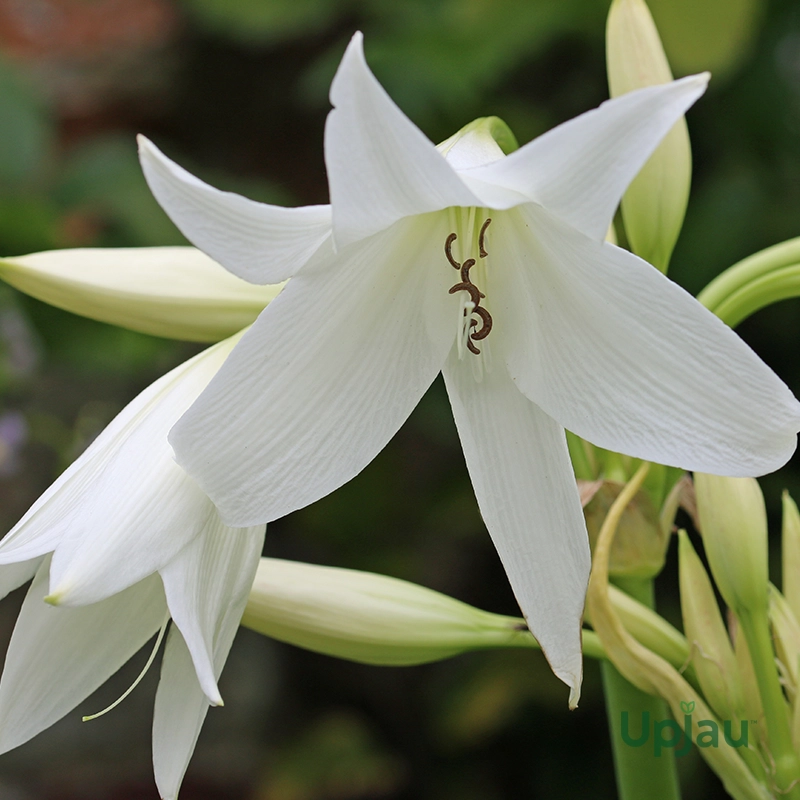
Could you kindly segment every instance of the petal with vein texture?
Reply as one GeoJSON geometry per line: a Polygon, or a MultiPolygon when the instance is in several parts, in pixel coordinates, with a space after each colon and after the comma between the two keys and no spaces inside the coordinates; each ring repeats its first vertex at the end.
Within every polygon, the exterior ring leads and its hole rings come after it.
{"type": "Polygon", "coordinates": [[[55,550],[76,517],[82,512],[84,495],[92,489],[95,481],[113,455],[113,448],[106,446],[114,439],[111,429],[125,412],[124,410],[100,435],[96,441],[43,493],[14,527],[0,542],[0,565],[6,565],[42,556],[55,550]]]}
{"type": "Polygon", "coordinates": [[[28,581],[32,579],[38,570],[42,560],[41,558],[34,558],[34,559],[6,565],[0,567],[0,599],[5,598],[8,594],[21,586],[28,581]]]}
{"type": "Polygon", "coordinates": [[[54,551],[77,517],[85,511],[84,498],[92,493],[96,482],[108,463],[115,458],[117,446],[129,436],[148,407],[157,400],[168,376],[164,376],[145,390],[115,417],[84,452],[37,500],[15,526],[0,542],[0,565],[13,563],[40,556],[54,551]]]}
{"type": "MultiPolygon", "coordinates": [[[[196,356],[157,381],[121,412],[128,423],[120,426],[116,418],[93,446],[102,450],[102,467],[95,470],[79,498],[65,489],[49,501],[45,520],[31,520],[32,531],[18,530],[17,535],[51,535],[40,523],[51,520],[62,501],[71,513],[61,527],[62,537],[56,549],[51,568],[52,587],[51,602],[78,605],[92,603],[116,593],[147,576],[170,561],[185,545],[201,533],[217,516],[213,505],[191,478],[174,461],[166,436],[170,429],[210,381],[232,347],[232,340],[226,340],[196,356]]],[[[81,470],[80,459],[71,469],[77,473],[81,470]]]]}
{"type": "MultiPolygon", "coordinates": [[[[156,784],[163,800],[175,800],[198,738],[210,704],[197,679],[191,655],[178,629],[173,625],[169,633],[162,663],[161,676],[156,696],[153,725],[153,759],[156,784]]],[[[216,678],[221,673],[237,630],[239,617],[234,615],[223,619],[214,643],[214,663],[216,678]]]]}
{"type": "Polygon", "coordinates": [[[510,373],[525,394],[568,429],[599,446],[663,464],[717,474],[742,476],[769,473],[784,464],[795,450],[800,420],[800,405],[786,386],[734,332],[677,285],[641,259],[612,245],[590,239],[533,205],[498,215],[492,254],[509,274],[508,280],[498,281],[496,301],[515,336],[509,337],[508,364],[510,373]]]}
{"type": "Polygon", "coordinates": [[[582,676],[581,639],[580,629],[590,566],[588,538],[563,428],[521,394],[498,362],[479,384],[475,381],[470,364],[458,360],[455,350],[445,365],[444,376],[468,468],[481,512],[531,631],[540,644],[555,674],[570,687],[570,706],[577,704],[582,676]]]}
{"type": "Polygon", "coordinates": [[[227,525],[245,526],[268,522],[323,497],[359,473],[385,445],[403,423],[440,370],[455,337],[459,311],[458,300],[447,292],[455,273],[444,259],[442,247],[447,235],[447,215],[437,214],[401,220],[388,230],[338,251],[320,254],[294,278],[245,335],[213,382],[169,435],[179,463],[191,473],[215,503],[227,525]]]}
{"type": "Polygon", "coordinates": [[[86,317],[153,335],[193,341],[216,341],[235,333],[253,322],[261,311],[280,292],[280,285],[256,287],[234,276],[199,250],[189,247],[150,247],[146,248],[95,248],[56,250],[4,259],[0,259],[0,278],[21,291],[49,304],[86,317]]]}
{"type": "Polygon", "coordinates": [[[43,602],[48,587],[48,563],[44,562],[27,594],[13,633],[0,683],[0,752],[5,752],[25,742],[61,718],[89,695],[136,653],[159,628],[164,618],[166,606],[160,580],[153,576],[102,602],[81,608],[54,608],[43,602]]]}
{"type": "Polygon", "coordinates": [[[220,191],[198,179],[166,157],[146,137],[138,136],[140,161],[151,191],[175,224],[192,243],[235,275],[251,283],[264,284],[278,283],[294,275],[329,236],[331,225],[330,206],[287,208],[256,202],[233,193],[220,191]]]}
{"type": "Polygon", "coordinates": [[[542,205],[552,213],[597,241],[603,240],[624,191],[672,126],[705,90],[709,75],[705,73],[660,86],[648,87],[616,98],[549,131],[503,159],[460,173],[466,183],[496,208],[508,208],[514,204],[492,197],[499,187],[514,191],[542,205]],[[487,183],[485,193],[479,186],[487,183]]]}
{"type": "Polygon", "coordinates": [[[203,531],[168,564],[160,570],[169,609],[174,623],[178,626],[191,653],[201,687],[212,704],[221,706],[222,702],[216,683],[218,673],[214,666],[214,650],[221,632],[238,626],[253,582],[261,553],[265,529],[263,525],[245,529],[231,529],[222,524],[215,513],[203,531]]]}
{"type": "Polygon", "coordinates": [[[480,205],[480,201],[470,192],[431,142],[397,107],[369,70],[363,55],[363,36],[357,32],[350,42],[331,86],[330,101],[334,107],[328,116],[325,129],[325,157],[333,216],[334,236],[337,246],[344,246],[382,230],[404,217],[454,206],[480,205]]]}

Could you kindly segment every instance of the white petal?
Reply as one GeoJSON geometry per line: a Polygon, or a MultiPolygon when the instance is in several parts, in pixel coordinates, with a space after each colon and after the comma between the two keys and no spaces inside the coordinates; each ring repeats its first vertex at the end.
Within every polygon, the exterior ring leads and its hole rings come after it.
{"type": "Polygon", "coordinates": [[[156,696],[153,725],[153,759],[156,784],[162,800],[176,800],[182,782],[210,704],[198,682],[190,653],[178,629],[173,626],[169,632],[161,667],[161,677],[156,696]]]}
{"type": "Polygon", "coordinates": [[[705,73],[660,86],[648,87],[605,102],[599,108],[581,115],[549,131],[503,159],[460,173],[465,182],[493,208],[508,208],[519,203],[505,201],[492,186],[514,191],[540,204],[587,235],[599,241],[603,239],[624,191],[671,127],[705,90],[709,76],[705,73]]]}
{"type": "Polygon", "coordinates": [[[162,378],[143,392],[119,413],[87,449],[37,500],[15,526],[0,542],[0,565],[10,564],[40,556],[54,551],[75,518],[84,509],[84,498],[91,493],[96,480],[101,474],[107,463],[114,458],[116,441],[123,441],[135,424],[142,409],[158,395],[162,378]]]}
{"type": "Polygon", "coordinates": [[[496,282],[496,323],[507,330],[509,371],[522,391],[564,426],[601,447],[672,466],[724,475],[755,475],[773,471],[786,462],[796,447],[796,433],[800,427],[800,405],[786,386],[738,336],[676,284],[642,260],[614,246],[589,239],[534,205],[497,215],[492,253],[508,276],[496,282]]]}
{"type": "Polygon", "coordinates": [[[458,300],[447,292],[454,275],[442,252],[447,233],[446,214],[401,220],[388,230],[339,251],[337,255],[318,256],[303,269],[245,335],[209,387],[169,436],[180,461],[217,505],[225,523],[237,526],[253,525],[276,519],[333,491],[363,469],[396,432],[436,376],[455,337],[458,300]]]}
{"type": "Polygon", "coordinates": [[[21,586],[28,581],[32,579],[39,568],[42,560],[40,557],[29,560],[2,566],[0,568],[0,599],[5,598],[8,594],[21,586]]]}
{"type": "Polygon", "coordinates": [[[143,136],[138,136],[141,165],[151,191],[175,224],[192,243],[235,275],[251,283],[276,284],[294,275],[329,236],[331,225],[330,206],[310,206],[298,208],[287,208],[255,202],[233,193],[220,191],[201,181],[163,155],[156,147],[143,136]]]}
{"type": "Polygon", "coordinates": [[[152,247],[148,248],[101,248],[56,250],[0,260],[0,277],[16,288],[51,305],[94,319],[153,335],[195,341],[215,341],[235,333],[253,322],[260,312],[280,291],[280,286],[255,287],[231,274],[199,250],[189,247],[152,247]]]}
{"type": "Polygon", "coordinates": [[[52,569],[52,602],[74,605],[96,602],[133,584],[166,564],[217,515],[212,503],[174,461],[166,436],[170,428],[201,392],[234,344],[228,339],[173,370],[145,390],[120,413],[87,450],[43,495],[0,545],[0,563],[32,558],[55,548],[52,569]]]}
{"type": "MultiPolygon", "coordinates": [[[[162,663],[161,678],[156,697],[153,727],[153,755],[156,784],[163,800],[175,800],[198,738],[203,723],[210,704],[197,679],[191,655],[179,630],[173,626],[170,631],[162,663]]],[[[214,643],[214,670],[217,679],[221,673],[237,631],[241,610],[234,614],[230,614],[221,621],[214,643]]]]}
{"type": "Polygon", "coordinates": [[[166,606],[160,580],[154,576],[101,603],[79,608],[54,608],[42,602],[48,587],[48,563],[40,567],[23,604],[10,644],[0,685],[0,751],[5,752],[25,742],[58,720],[83,700],[134,655],[158,629],[164,620],[166,606]]]}
{"type": "Polygon", "coordinates": [[[245,529],[232,529],[223,525],[216,514],[209,521],[204,531],[160,571],[170,612],[174,623],[178,626],[191,653],[201,687],[212,704],[221,706],[222,702],[216,683],[218,672],[215,668],[215,648],[222,631],[238,627],[259,562],[265,529],[264,525],[245,529]]]}
{"type": "Polygon", "coordinates": [[[92,485],[111,455],[110,448],[97,448],[97,439],[38,499],[14,527],[0,542],[0,565],[12,564],[42,556],[55,550],[76,514],[80,511],[84,494],[92,485]]]}
{"type": "Polygon", "coordinates": [[[470,352],[460,362],[454,349],[443,371],[465,457],[481,512],[501,559],[517,599],[534,636],[538,640],[555,674],[571,687],[571,705],[577,704],[582,674],[581,623],[590,567],[588,538],[563,429],[519,392],[499,362],[478,384],[473,376],[470,352]]]}
{"type": "Polygon", "coordinates": [[[403,217],[453,206],[481,205],[434,146],[394,103],[369,70],[363,55],[363,36],[357,32],[350,42],[331,86],[330,100],[334,108],[328,116],[325,131],[325,156],[333,215],[334,236],[337,246],[343,246],[382,230],[403,217]]]}

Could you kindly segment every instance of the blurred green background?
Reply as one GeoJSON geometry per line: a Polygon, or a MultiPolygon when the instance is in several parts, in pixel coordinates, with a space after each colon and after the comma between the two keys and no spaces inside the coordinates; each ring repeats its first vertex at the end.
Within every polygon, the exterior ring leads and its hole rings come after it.
{"type": "MultiPolygon", "coordinates": [[[[432,140],[439,141],[479,115],[504,117],[522,143],[605,99],[604,0],[0,0],[0,254],[8,256],[58,247],[171,245],[184,241],[149,195],[136,161],[134,134],[142,131],[179,162],[216,186],[289,206],[328,201],[321,140],[331,76],[354,29],[364,30],[367,59],[390,94],[432,140]]],[[[516,800],[520,798],[615,797],[597,665],[589,663],[580,710],[567,712],[567,692],[535,653],[473,654],[435,665],[401,669],[365,667],[307,653],[241,632],[221,683],[227,707],[210,712],[181,796],[186,800],[516,800]]],[[[714,75],[709,92],[688,114],[696,176],[686,224],[672,261],[671,276],[695,293],[727,265],[763,247],[800,234],[800,5],[794,0],[651,0],[676,77],[709,68],[714,75]]],[[[516,614],[516,606],[476,507],[443,388],[437,382],[388,448],[356,479],[323,501],[269,526],[266,549],[268,555],[383,572],[425,584],[492,611],[516,614]]],[[[0,523],[5,531],[137,391],[198,348],[82,320],[0,287],[0,523]]],[[[64,721],[0,760],[0,796],[17,800],[157,799],[151,776],[149,729],[157,670],[113,713],[83,726],[79,715],[103,708],[128,686],[146,657],[142,655],[64,721]]],[[[800,395],[800,305],[793,301],[765,310],[741,326],[741,333],[800,395]]],[[[722,796],[719,783],[693,752],[680,762],[686,799],[722,796]]],[[[773,510],[783,485],[800,498],[800,472],[788,468],[764,482],[773,510]]],[[[663,613],[675,614],[675,572],[670,566],[658,583],[663,613]]],[[[0,638],[8,639],[22,595],[19,591],[0,606],[0,638]]]]}

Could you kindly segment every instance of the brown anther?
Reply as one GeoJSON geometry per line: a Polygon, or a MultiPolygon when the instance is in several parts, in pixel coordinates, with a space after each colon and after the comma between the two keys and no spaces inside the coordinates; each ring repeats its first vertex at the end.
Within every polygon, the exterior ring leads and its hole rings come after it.
{"type": "Polygon", "coordinates": [[[469,270],[476,264],[475,259],[470,258],[463,263],[461,267],[461,277],[463,282],[468,283],[470,282],[469,274],[469,270]]]}
{"type": "Polygon", "coordinates": [[[492,317],[486,309],[482,307],[476,306],[472,312],[480,317],[483,324],[479,330],[472,332],[470,338],[476,340],[480,340],[486,338],[491,331],[493,324],[492,317]]]}
{"type": "Polygon", "coordinates": [[[470,295],[472,303],[477,307],[480,302],[480,299],[486,297],[478,289],[475,285],[471,283],[464,282],[456,284],[449,289],[449,293],[452,294],[458,291],[467,291],[470,295]]]}
{"type": "Polygon", "coordinates": [[[457,238],[457,233],[450,233],[446,240],[444,250],[449,263],[456,269],[461,269],[461,265],[455,260],[452,254],[452,244],[457,238]]]}
{"type": "MultiPolygon", "coordinates": [[[[475,345],[473,340],[481,340],[487,337],[492,329],[493,321],[491,316],[487,310],[480,306],[480,302],[485,296],[471,281],[469,272],[476,262],[473,258],[466,259],[462,265],[455,260],[452,253],[452,244],[457,238],[457,233],[450,233],[445,242],[444,251],[449,263],[461,272],[461,282],[456,284],[449,289],[449,293],[453,294],[459,291],[466,291],[469,295],[473,308],[469,310],[465,308],[464,313],[465,317],[475,315],[480,318],[481,327],[476,330],[471,330],[478,327],[478,319],[470,319],[468,326],[470,332],[465,343],[470,352],[477,355],[481,352],[475,345]]],[[[480,229],[479,236],[479,249],[481,258],[485,258],[488,254],[485,247],[485,233],[492,220],[487,218],[480,229]]]]}
{"type": "Polygon", "coordinates": [[[491,218],[487,218],[483,224],[480,230],[479,237],[479,245],[480,257],[484,258],[488,256],[488,253],[485,248],[485,234],[488,227],[492,220],[491,218]]]}

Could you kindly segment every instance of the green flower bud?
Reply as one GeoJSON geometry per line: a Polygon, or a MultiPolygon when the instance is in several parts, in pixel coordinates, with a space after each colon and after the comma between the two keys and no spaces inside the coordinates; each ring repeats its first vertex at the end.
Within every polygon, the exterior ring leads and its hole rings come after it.
{"type": "Polygon", "coordinates": [[[499,647],[539,647],[522,620],[484,612],[445,595],[409,582],[372,573],[266,558],[262,557],[242,620],[243,625],[270,637],[324,654],[375,665],[412,665],[440,660],[469,650],[499,647]]]}
{"type": "Polygon", "coordinates": [[[766,512],[762,493],[756,480],[751,478],[735,478],[696,473],[694,477],[699,517],[705,550],[714,580],[726,604],[738,615],[745,612],[766,614],[768,602],[767,527],[766,512]]]}
{"type": "Polygon", "coordinates": [[[744,705],[735,654],[715,596],[711,582],[685,531],[679,531],[679,574],[681,605],[685,632],[690,644],[693,665],[700,685],[708,702],[719,716],[726,719],[742,718],[744,714],[744,705]]]}
{"type": "Polygon", "coordinates": [[[795,748],[800,750],[800,702],[795,698],[792,714],[792,741],[795,748]]]}
{"type": "Polygon", "coordinates": [[[0,278],[24,293],[50,304],[79,315],[152,335],[194,341],[215,341],[223,339],[250,325],[264,308],[282,290],[282,285],[256,286],[233,275],[197,249],[189,247],[146,247],[142,248],[95,248],[56,250],[4,259],[0,259],[0,278]]]}
{"type": "Polygon", "coordinates": [[[640,643],[676,668],[681,669],[685,677],[690,677],[694,673],[685,667],[690,655],[690,646],[685,636],[657,613],[613,585],[609,585],[608,589],[610,602],[626,630],[640,643]]]}
{"type": "Polygon", "coordinates": [[[763,743],[766,730],[766,721],[757,681],[747,640],[735,616],[731,615],[729,621],[739,677],[742,689],[746,717],[752,720],[756,720],[756,724],[752,726],[753,735],[756,740],[763,743]]]}
{"type": "MultiPolygon", "coordinates": [[[[627,237],[632,251],[666,273],[671,254],[680,232],[688,200],[691,177],[691,153],[686,123],[682,117],[665,137],[629,187],[622,200],[622,211],[627,237]]],[[[609,11],[606,33],[608,74],[610,95],[615,97],[643,87],[671,82],[672,76],[656,27],[644,0],[614,0],[609,11]]]]}
{"type": "Polygon", "coordinates": [[[795,616],[800,620],[800,514],[796,505],[788,493],[784,491],[783,496],[782,543],[782,573],[783,595],[795,616]]]}
{"type": "Polygon", "coordinates": [[[777,663],[781,674],[781,682],[786,688],[790,696],[796,701],[798,678],[798,662],[800,658],[800,623],[784,596],[774,586],[770,584],[769,605],[769,614],[777,663]]]}
{"type": "Polygon", "coordinates": [[[473,155],[480,154],[479,160],[491,161],[503,155],[507,155],[518,149],[519,145],[514,134],[503,120],[495,116],[476,118],[447,139],[437,145],[437,149],[445,157],[457,144],[459,149],[470,151],[473,155]]]}

